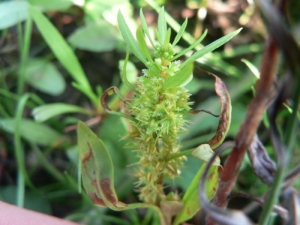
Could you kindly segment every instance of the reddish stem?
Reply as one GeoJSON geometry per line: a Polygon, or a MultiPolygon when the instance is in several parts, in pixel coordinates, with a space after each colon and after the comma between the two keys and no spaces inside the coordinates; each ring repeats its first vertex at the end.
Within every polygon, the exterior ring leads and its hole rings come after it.
{"type": "MultiPolygon", "coordinates": [[[[219,187],[214,200],[214,205],[224,208],[228,205],[228,197],[235,184],[244,155],[252,141],[262,118],[263,113],[266,109],[274,93],[273,87],[275,74],[276,73],[278,56],[278,49],[270,38],[265,48],[262,61],[261,68],[260,66],[261,76],[256,85],[256,96],[254,97],[249,105],[246,117],[235,139],[235,145],[231,153],[227,159],[220,177],[219,187]]],[[[208,217],[205,225],[211,225],[215,224],[212,218],[208,217]]]]}

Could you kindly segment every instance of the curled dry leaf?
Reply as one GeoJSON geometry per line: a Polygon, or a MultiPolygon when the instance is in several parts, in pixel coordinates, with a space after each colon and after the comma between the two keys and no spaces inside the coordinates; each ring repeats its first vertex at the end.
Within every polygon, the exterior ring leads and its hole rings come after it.
{"type": "Polygon", "coordinates": [[[207,144],[209,144],[212,149],[214,149],[218,147],[224,140],[227,133],[229,129],[231,120],[231,99],[225,84],[219,77],[211,73],[198,68],[201,72],[212,76],[215,77],[215,90],[221,101],[221,107],[219,124],[216,133],[211,140],[209,140],[207,144]]]}
{"type": "Polygon", "coordinates": [[[270,185],[273,181],[274,175],[276,171],[275,163],[271,160],[265,148],[257,136],[256,134],[248,150],[248,154],[254,171],[257,176],[265,183],[270,185]]]}
{"type": "Polygon", "coordinates": [[[101,103],[103,107],[109,114],[114,114],[123,117],[128,118],[126,119],[134,120],[134,118],[127,114],[120,112],[115,111],[110,108],[106,102],[107,95],[108,96],[113,95],[115,92],[119,98],[124,102],[126,102],[120,93],[118,88],[114,86],[111,87],[104,91],[101,97],[101,103]]]}
{"type": "Polygon", "coordinates": [[[205,184],[208,178],[207,176],[209,171],[215,160],[225,149],[218,149],[215,153],[211,158],[205,168],[200,180],[199,191],[199,199],[200,203],[207,214],[209,214],[213,220],[217,222],[217,224],[222,225],[252,225],[251,221],[247,218],[245,214],[240,211],[236,210],[226,210],[216,206],[210,203],[206,195],[205,190],[205,184]]]}
{"type": "Polygon", "coordinates": [[[299,195],[295,189],[291,188],[288,188],[281,196],[282,206],[286,208],[289,214],[288,218],[285,224],[288,225],[300,224],[300,199],[299,195]]]}

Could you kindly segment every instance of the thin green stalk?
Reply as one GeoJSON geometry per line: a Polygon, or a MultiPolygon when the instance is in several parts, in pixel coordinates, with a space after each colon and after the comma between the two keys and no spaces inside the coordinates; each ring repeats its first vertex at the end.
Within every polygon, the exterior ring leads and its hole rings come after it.
{"type": "Polygon", "coordinates": [[[146,225],[151,224],[151,220],[153,217],[153,211],[151,210],[147,210],[147,212],[141,224],[142,225],[146,225]]]}
{"type": "Polygon", "coordinates": [[[18,104],[16,113],[15,128],[14,142],[15,148],[15,154],[17,162],[18,168],[17,192],[17,194],[16,192],[17,200],[16,205],[20,207],[24,207],[24,201],[25,185],[26,171],[25,164],[24,153],[21,142],[20,125],[22,118],[22,114],[26,103],[30,96],[30,94],[26,94],[21,97],[21,98],[18,104]]]}
{"type": "Polygon", "coordinates": [[[19,95],[23,93],[24,89],[25,81],[25,69],[28,57],[28,55],[30,44],[30,39],[32,28],[32,21],[31,17],[28,17],[26,23],[25,30],[24,43],[22,40],[20,43],[20,39],[22,39],[22,31],[23,30],[19,29],[19,36],[20,36],[19,40],[21,51],[21,62],[19,72],[18,83],[18,87],[17,92],[19,95]]]}
{"type": "Polygon", "coordinates": [[[50,174],[56,179],[61,182],[65,180],[64,176],[61,173],[61,172],[50,163],[48,161],[45,157],[45,156],[41,151],[36,144],[32,143],[31,142],[31,146],[36,155],[37,155],[39,163],[44,167],[49,174],[50,174]]]}
{"type": "Polygon", "coordinates": [[[267,225],[269,221],[270,216],[273,210],[273,207],[276,203],[281,190],[281,186],[284,176],[284,167],[280,168],[278,168],[275,178],[270,191],[262,213],[260,217],[259,224],[262,225],[267,225]]]}
{"type": "Polygon", "coordinates": [[[277,170],[277,174],[276,175],[265,205],[264,209],[260,218],[259,223],[261,225],[267,225],[270,217],[271,212],[272,214],[274,204],[276,203],[280,194],[281,189],[281,185],[283,181],[285,173],[287,162],[288,162],[291,155],[293,149],[295,145],[295,141],[297,136],[297,132],[296,132],[299,125],[298,121],[297,120],[297,114],[300,103],[300,79],[298,79],[297,82],[295,89],[294,101],[295,103],[293,107],[293,112],[291,117],[290,118],[287,129],[286,130],[286,136],[284,137],[287,148],[287,153],[286,151],[287,156],[285,161],[284,159],[283,165],[279,165],[277,170]]]}
{"type": "Polygon", "coordinates": [[[191,148],[193,149],[184,150],[177,153],[172,154],[167,160],[169,161],[182,156],[186,156],[192,154],[192,153],[195,149],[196,148],[191,148]]]}
{"type": "Polygon", "coordinates": [[[297,130],[299,126],[299,122],[297,121],[298,117],[297,119],[298,110],[300,109],[300,79],[299,77],[300,75],[298,71],[298,76],[297,83],[295,87],[294,99],[293,102],[294,102],[292,115],[291,116],[288,121],[288,125],[285,133],[286,134],[284,137],[285,142],[288,148],[288,156],[289,158],[292,153],[293,147],[295,146],[295,142],[297,137],[297,130]]]}
{"type": "Polygon", "coordinates": [[[10,117],[9,113],[7,112],[6,111],[2,106],[1,102],[0,104],[0,113],[1,117],[8,118],[10,117]]]}

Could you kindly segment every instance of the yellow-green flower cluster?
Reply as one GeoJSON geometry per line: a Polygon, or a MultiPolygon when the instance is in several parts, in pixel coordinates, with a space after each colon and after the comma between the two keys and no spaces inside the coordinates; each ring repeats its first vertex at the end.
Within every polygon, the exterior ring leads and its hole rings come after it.
{"type": "Polygon", "coordinates": [[[190,110],[189,104],[189,95],[187,91],[184,87],[174,87],[166,89],[163,88],[165,81],[179,71],[180,61],[175,61],[171,62],[169,59],[173,58],[174,52],[171,45],[167,45],[169,47],[165,49],[160,46],[156,46],[156,50],[154,54],[155,58],[153,62],[148,62],[148,69],[143,71],[144,75],[138,78],[135,95],[128,105],[128,110],[135,119],[132,123],[132,130],[129,136],[137,143],[137,150],[139,159],[140,159],[136,174],[139,179],[138,186],[141,200],[151,203],[157,204],[162,200],[166,198],[163,189],[163,180],[166,178],[174,178],[179,175],[183,157],[170,160],[169,159],[173,154],[179,151],[178,135],[183,129],[185,122],[183,114],[190,110]]]}

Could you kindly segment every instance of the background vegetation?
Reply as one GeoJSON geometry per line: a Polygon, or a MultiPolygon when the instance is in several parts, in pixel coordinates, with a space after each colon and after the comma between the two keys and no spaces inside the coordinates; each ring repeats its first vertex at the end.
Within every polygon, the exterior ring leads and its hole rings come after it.
{"type": "MultiPolygon", "coordinates": [[[[121,201],[128,203],[137,201],[137,195],[134,191],[135,178],[130,175],[130,165],[136,161],[134,154],[122,138],[127,128],[125,121],[117,116],[107,114],[100,105],[101,92],[112,85],[120,87],[121,92],[126,93],[126,89],[121,84],[119,69],[126,52],[126,47],[118,30],[116,16],[120,8],[134,30],[140,24],[138,10],[142,7],[149,26],[155,27],[157,23],[157,9],[163,5],[171,17],[169,22],[171,26],[176,26],[176,21],[181,24],[187,16],[189,20],[185,40],[180,41],[177,46],[179,50],[189,46],[189,42],[199,37],[206,28],[209,33],[201,44],[205,45],[243,26],[241,33],[224,46],[198,60],[196,66],[216,74],[226,83],[232,99],[232,123],[226,139],[227,143],[234,140],[245,117],[248,105],[255,94],[254,85],[258,78],[264,45],[268,34],[261,15],[252,1],[201,1],[193,0],[181,1],[171,0],[167,1],[85,0],[31,0],[27,1],[8,1],[0,3],[0,184],[0,198],[4,201],[48,214],[91,225],[104,224],[152,224],[143,210],[136,211],[114,212],[104,208],[94,207],[91,201],[84,192],[78,193],[77,175],[78,157],[76,127],[79,120],[85,121],[104,142],[112,156],[115,169],[115,187],[121,201]]],[[[219,120],[206,114],[190,115],[187,131],[180,137],[183,150],[190,149],[210,139],[214,134],[219,120]]],[[[187,87],[193,95],[194,109],[206,109],[218,114],[220,102],[214,91],[214,80],[201,74],[195,68],[193,81],[187,87]]],[[[235,188],[236,191],[243,191],[259,197],[269,189],[253,172],[249,159],[245,156],[235,188]]],[[[201,164],[197,159],[189,157],[179,179],[168,181],[168,188],[184,193],[201,164]]],[[[290,91],[277,119],[280,134],[284,137],[294,101],[292,92],[299,79],[299,75],[286,87],[290,91]]],[[[286,9],[288,29],[299,43],[300,37],[299,1],[290,1],[286,9]]],[[[272,158],[276,159],[270,139],[270,125],[265,112],[263,123],[259,126],[258,134],[272,158]]],[[[252,216],[260,209],[243,198],[234,198],[230,203],[231,208],[243,209],[252,216]]],[[[299,164],[299,131],[293,134],[295,147],[291,154],[287,172],[299,164]]],[[[128,72],[132,79],[141,74],[142,66],[131,54],[128,72]]],[[[287,70],[285,59],[294,61],[283,56],[278,65],[279,79],[287,70]]],[[[110,100],[111,108],[118,108],[120,104],[117,98],[110,100]]],[[[300,119],[299,113],[293,123],[297,125],[300,119]]],[[[191,223],[197,223],[200,217],[195,217],[191,223]]],[[[220,159],[224,160],[229,152],[225,152],[220,159]]],[[[296,190],[300,184],[296,182],[296,190]]]]}

